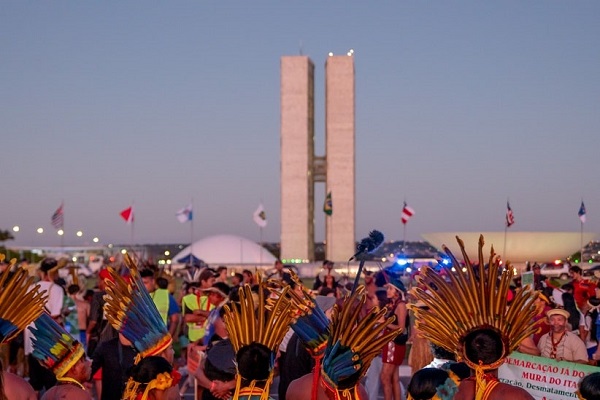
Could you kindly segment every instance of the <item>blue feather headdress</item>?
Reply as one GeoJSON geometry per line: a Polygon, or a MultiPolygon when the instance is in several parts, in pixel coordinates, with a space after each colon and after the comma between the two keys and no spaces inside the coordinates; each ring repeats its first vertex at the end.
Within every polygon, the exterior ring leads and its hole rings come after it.
{"type": "Polygon", "coordinates": [[[85,351],[82,345],[77,341],[47,313],[42,313],[34,322],[35,327],[28,327],[34,337],[32,339],[33,350],[32,354],[40,363],[53,372],[58,380],[62,380],[65,374],[85,355],[85,351]]]}
{"type": "MultiPolygon", "coordinates": [[[[28,325],[43,313],[45,304],[47,298],[46,293],[39,293],[39,285],[33,285],[33,277],[29,277],[28,273],[24,268],[19,268],[13,273],[10,272],[10,267],[17,261],[13,259],[10,266],[0,275],[0,343],[8,342],[17,335],[28,325]]],[[[4,261],[4,255],[0,253],[0,261],[4,261]]]]}
{"type": "Polygon", "coordinates": [[[136,363],[144,357],[152,355],[158,355],[172,345],[172,338],[152,299],[144,286],[135,262],[131,259],[129,255],[125,253],[125,262],[131,273],[131,278],[128,282],[112,268],[107,268],[112,278],[106,280],[105,310],[109,323],[127,339],[132,342],[133,346],[139,353],[136,358],[136,363]]]}

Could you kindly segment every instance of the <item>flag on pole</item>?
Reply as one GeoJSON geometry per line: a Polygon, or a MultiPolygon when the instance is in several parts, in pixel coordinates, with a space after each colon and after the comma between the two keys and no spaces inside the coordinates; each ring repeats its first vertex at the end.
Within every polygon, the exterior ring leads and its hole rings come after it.
{"type": "Polygon", "coordinates": [[[408,206],[406,202],[404,202],[404,203],[401,215],[401,220],[403,224],[406,224],[410,218],[415,214],[414,209],[408,206]]]}
{"type": "Polygon", "coordinates": [[[513,212],[508,201],[507,202],[506,223],[506,227],[509,227],[513,225],[515,221],[513,212]]]}
{"type": "Polygon", "coordinates": [[[133,206],[131,206],[127,208],[120,212],[120,216],[124,219],[127,224],[131,224],[134,220],[134,217],[133,206]]]}
{"type": "Polygon", "coordinates": [[[51,222],[53,227],[56,229],[62,229],[64,224],[63,203],[61,203],[59,207],[53,214],[51,218],[51,222]]]}
{"type": "Polygon", "coordinates": [[[332,206],[332,195],[330,191],[326,196],[323,207],[323,210],[326,215],[331,216],[332,214],[333,209],[332,206]]]}
{"type": "Polygon", "coordinates": [[[192,221],[193,217],[192,205],[190,203],[189,205],[177,211],[176,216],[178,220],[180,223],[184,223],[188,221],[192,221]]]}
{"type": "Polygon", "coordinates": [[[581,205],[578,212],[578,215],[581,221],[581,223],[585,223],[586,221],[586,211],[585,206],[583,201],[582,199],[581,205]]]}
{"type": "Polygon", "coordinates": [[[253,215],[254,222],[261,228],[263,228],[267,226],[267,221],[265,212],[262,204],[259,204],[258,208],[256,210],[253,215]]]}

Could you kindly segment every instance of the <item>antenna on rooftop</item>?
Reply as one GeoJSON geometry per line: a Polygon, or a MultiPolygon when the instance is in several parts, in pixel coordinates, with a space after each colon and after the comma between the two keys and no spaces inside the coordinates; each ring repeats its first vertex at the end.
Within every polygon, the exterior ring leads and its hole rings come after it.
{"type": "Polygon", "coordinates": [[[301,39],[299,42],[299,55],[303,55],[303,43],[301,39]]]}

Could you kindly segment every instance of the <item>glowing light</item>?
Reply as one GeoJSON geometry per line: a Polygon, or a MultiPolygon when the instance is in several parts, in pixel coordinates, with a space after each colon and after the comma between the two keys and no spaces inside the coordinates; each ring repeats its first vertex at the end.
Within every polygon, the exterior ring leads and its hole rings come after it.
{"type": "Polygon", "coordinates": [[[412,273],[412,269],[409,267],[407,267],[405,271],[410,273],[411,271],[412,273]]]}
{"type": "Polygon", "coordinates": [[[59,236],[63,236],[64,234],[64,230],[60,229],[57,231],[57,233],[59,236]]]}
{"type": "Polygon", "coordinates": [[[406,259],[402,258],[401,258],[397,260],[396,263],[401,266],[405,265],[409,262],[406,259]]]}
{"type": "Polygon", "coordinates": [[[121,252],[121,254],[126,254],[127,252],[127,250],[126,249],[122,249],[121,252]]]}
{"type": "Polygon", "coordinates": [[[12,229],[14,232],[18,232],[20,231],[20,227],[16,225],[15,226],[14,225],[12,229]]]}
{"type": "Polygon", "coordinates": [[[329,57],[330,55],[330,57],[334,55],[333,52],[329,52],[328,55],[329,57]]]}
{"type": "Polygon", "coordinates": [[[45,230],[41,227],[39,228],[37,228],[37,233],[42,234],[44,231],[45,230]]]}
{"type": "Polygon", "coordinates": [[[99,238],[98,237],[94,237],[92,241],[95,243],[98,243],[99,242],[99,238]]]}
{"type": "Polygon", "coordinates": [[[170,251],[166,250],[164,253],[165,256],[169,256],[170,255],[170,251]]]}
{"type": "Polygon", "coordinates": [[[77,231],[76,234],[78,237],[82,237],[83,236],[83,232],[80,230],[81,231],[77,231]]]}

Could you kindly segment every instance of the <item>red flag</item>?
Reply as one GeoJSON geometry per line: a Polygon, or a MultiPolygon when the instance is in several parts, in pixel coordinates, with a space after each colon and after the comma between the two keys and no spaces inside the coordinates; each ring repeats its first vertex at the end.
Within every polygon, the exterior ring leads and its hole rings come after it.
{"type": "Polygon", "coordinates": [[[414,209],[408,206],[406,202],[404,202],[404,206],[403,207],[401,216],[401,220],[403,224],[406,224],[410,218],[414,215],[414,209]]]}
{"type": "Polygon", "coordinates": [[[131,206],[125,209],[126,210],[121,211],[120,215],[126,222],[128,224],[132,223],[134,220],[133,206],[131,206]]]}
{"type": "Polygon", "coordinates": [[[62,229],[63,227],[64,222],[63,203],[62,202],[60,206],[59,207],[54,213],[51,218],[51,222],[53,227],[57,229],[62,229]]]}

